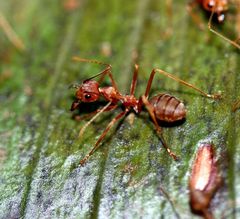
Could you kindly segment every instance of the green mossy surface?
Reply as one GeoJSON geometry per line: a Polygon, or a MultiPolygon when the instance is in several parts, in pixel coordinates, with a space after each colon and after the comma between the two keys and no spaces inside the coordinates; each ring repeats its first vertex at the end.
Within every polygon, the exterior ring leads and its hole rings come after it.
{"type": "MultiPolygon", "coordinates": [[[[73,11],[66,11],[63,6],[63,1],[37,1],[27,0],[19,1],[9,0],[0,2],[0,9],[26,44],[26,52],[20,52],[9,42],[1,29],[0,36],[0,173],[0,218],[196,218],[190,211],[188,203],[188,180],[191,169],[191,165],[200,142],[212,142],[216,147],[217,155],[224,180],[224,184],[211,203],[215,218],[240,218],[239,200],[240,194],[240,132],[239,128],[240,114],[231,112],[231,104],[240,94],[239,51],[207,30],[200,31],[187,12],[185,1],[174,1],[172,18],[169,15],[166,1],[142,0],[81,1],[80,7],[73,11]],[[186,121],[181,125],[163,128],[164,136],[168,144],[181,159],[177,162],[173,161],[162,147],[146,112],[134,117],[134,124],[129,123],[129,116],[120,122],[108,134],[101,146],[84,167],[78,166],[79,161],[89,151],[108,123],[121,109],[103,115],[90,125],[82,138],[78,139],[78,132],[86,121],[78,122],[72,119],[69,109],[73,100],[74,90],[67,89],[71,83],[78,83],[100,71],[101,67],[90,64],[71,62],[71,56],[76,55],[86,58],[99,60],[109,63],[113,66],[113,75],[122,93],[128,92],[132,76],[134,60],[132,54],[138,54],[137,62],[140,66],[138,85],[136,95],[138,96],[144,92],[151,69],[158,67],[168,71],[210,93],[223,91],[223,100],[216,101],[203,97],[194,91],[160,75],[156,75],[152,88],[152,95],[164,92],[172,94],[185,102],[188,112],[186,121]],[[111,45],[112,54],[106,58],[102,52],[101,47],[106,41],[111,45]],[[172,34],[167,34],[172,26],[172,34]]],[[[229,30],[232,26],[229,21],[226,25],[229,30]]],[[[201,15],[201,9],[196,11],[201,15]]]]}

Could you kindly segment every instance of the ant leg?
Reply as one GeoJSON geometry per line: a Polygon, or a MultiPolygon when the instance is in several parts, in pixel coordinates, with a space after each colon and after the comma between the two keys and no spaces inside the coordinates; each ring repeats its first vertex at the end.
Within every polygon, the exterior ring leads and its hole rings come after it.
{"type": "Polygon", "coordinates": [[[112,73],[111,75],[111,70],[112,66],[109,64],[104,63],[96,60],[91,60],[82,58],[75,56],[71,58],[74,59],[72,60],[79,62],[95,63],[100,65],[104,65],[107,67],[104,70],[90,78],[89,78],[84,81],[90,80],[96,77],[101,76],[99,82],[100,83],[101,83],[106,75],[107,74],[110,78],[112,85],[117,91],[117,86],[114,79],[113,78],[112,73]]]}
{"type": "Polygon", "coordinates": [[[137,79],[139,67],[136,63],[134,67],[135,67],[135,68],[132,81],[131,84],[130,91],[130,95],[134,95],[135,90],[137,82],[137,79]]]}
{"type": "Polygon", "coordinates": [[[213,10],[209,19],[208,24],[208,28],[210,31],[218,36],[223,39],[237,48],[240,49],[240,46],[237,42],[237,41],[230,40],[230,39],[219,32],[217,30],[213,29],[212,25],[212,21],[214,13],[214,10],[213,10]]]}
{"type": "Polygon", "coordinates": [[[145,96],[148,98],[149,93],[154,76],[156,72],[160,73],[161,74],[178,82],[182,84],[195,90],[200,93],[204,96],[209,97],[207,98],[217,99],[221,98],[221,95],[219,94],[208,94],[195,86],[175,76],[167,72],[160,69],[153,69],[150,75],[147,86],[145,93],[145,96]]]}
{"type": "Polygon", "coordinates": [[[80,165],[84,165],[85,163],[93,153],[97,150],[100,145],[99,145],[106,135],[107,133],[114,124],[120,119],[124,116],[126,115],[129,110],[128,109],[124,109],[126,110],[120,113],[114,118],[112,120],[107,126],[106,128],[99,138],[90,152],[80,161],[80,165]]]}
{"type": "Polygon", "coordinates": [[[109,103],[100,109],[99,109],[94,112],[92,112],[96,114],[82,127],[79,133],[79,138],[81,138],[86,129],[94,120],[98,118],[100,114],[101,114],[105,111],[108,111],[116,108],[118,106],[116,105],[115,105],[112,107],[109,106],[113,103],[110,102],[109,103]]]}
{"type": "Polygon", "coordinates": [[[238,100],[233,104],[232,111],[235,112],[239,107],[240,109],[240,99],[238,100]]]}
{"type": "Polygon", "coordinates": [[[158,124],[156,117],[154,113],[154,108],[152,104],[150,103],[145,95],[144,94],[141,98],[143,103],[146,107],[154,123],[157,133],[160,137],[160,139],[164,147],[167,151],[170,156],[175,160],[178,160],[178,158],[170,149],[167,145],[163,137],[161,128],[158,124]]]}
{"type": "MultiPolygon", "coordinates": [[[[76,121],[80,121],[89,119],[103,109],[101,108],[98,109],[83,116],[80,116],[82,117],[76,115],[74,118],[76,121]]],[[[111,105],[106,109],[103,111],[106,112],[111,111],[117,108],[119,106],[115,105],[111,105]]]]}
{"type": "Polygon", "coordinates": [[[11,42],[17,49],[21,50],[25,50],[25,46],[21,39],[19,38],[12,28],[9,23],[5,18],[1,12],[0,13],[0,28],[1,26],[3,30],[6,35],[11,42]]]}
{"type": "Polygon", "coordinates": [[[200,30],[204,30],[205,28],[205,24],[203,23],[201,18],[196,14],[195,13],[193,10],[193,7],[194,9],[197,5],[197,1],[196,0],[192,0],[192,1],[188,3],[187,8],[187,10],[190,15],[195,23],[196,23],[200,30]]]}

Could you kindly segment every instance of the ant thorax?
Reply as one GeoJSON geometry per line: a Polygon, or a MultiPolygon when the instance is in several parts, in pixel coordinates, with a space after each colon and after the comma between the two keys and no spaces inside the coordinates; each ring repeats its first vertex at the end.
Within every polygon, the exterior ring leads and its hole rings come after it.
{"type": "Polygon", "coordinates": [[[137,114],[139,112],[138,107],[138,102],[139,102],[137,98],[136,100],[136,97],[132,95],[124,95],[122,101],[122,102],[125,107],[132,107],[137,114]]]}
{"type": "Polygon", "coordinates": [[[106,87],[99,88],[99,91],[103,97],[107,100],[112,102],[113,103],[117,103],[119,101],[126,107],[134,107],[132,108],[136,111],[138,103],[138,101],[135,96],[131,95],[123,95],[117,91],[114,87],[110,86],[106,87]]]}
{"type": "Polygon", "coordinates": [[[108,87],[103,87],[99,88],[99,91],[102,96],[108,101],[110,101],[114,103],[116,103],[120,100],[122,96],[115,88],[111,86],[106,86],[108,87]]]}

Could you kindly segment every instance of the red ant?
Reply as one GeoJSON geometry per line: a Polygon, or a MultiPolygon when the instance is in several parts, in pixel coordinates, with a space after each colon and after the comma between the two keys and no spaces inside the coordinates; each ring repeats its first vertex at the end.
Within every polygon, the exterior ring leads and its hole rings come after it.
{"type": "MultiPolygon", "coordinates": [[[[219,23],[223,23],[225,19],[225,15],[229,9],[229,0],[194,0],[188,4],[188,10],[191,15],[196,23],[200,24],[200,29],[203,29],[203,25],[198,16],[193,13],[192,8],[196,6],[196,4],[200,5],[206,12],[210,12],[211,14],[208,23],[208,29],[212,32],[228,42],[233,45],[239,49],[240,49],[240,45],[236,42],[240,39],[238,38],[234,41],[225,36],[214,29],[213,30],[212,24],[213,16],[216,15],[219,23]]],[[[239,16],[240,10],[240,4],[239,0],[236,0],[237,10],[238,15],[237,16],[239,16]]],[[[237,27],[239,25],[238,22],[240,22],[238,17],[237,18],[237,27]]],[[[238,35],[239,33],[238,27],[237,29],[238,35]]]]}
{"type": "Polygon", "coordinates": [[[97,101],[101,96],[108,102],[107,105],[89,114],[91,115],[96,114],[80,131],[80,135],[81,137],[86,127],[103,112],[107,111],[111,111],[117,108],[119,101],[125,109],[115,117],[107,126],[97,141],[92,149],[80,162],[82,166],[95,151],[99,147],[100,143],[114,124],[128,113],[131,109],[138,114],[141,112],[144,105],[148,111],[163,145],[171,157],[176,160],[177,156],[168,148],[163,138],[161,129],[157,121],[158,120],[169,122],[179,121],[185,118],[186,114],[186,110],[183,103],[175,97],[168,94],[159,94],[149,99],[149,94],[154,76],[157,72],[197,91],[203,95],[210,98],[216,99],[221,96],[218,94],[208,94],[193,85],[182,80],[171,74],[159,69],[153,69],[150,75],[145,93],[138,100],[134,95],[137,82],[137,78],[139,66],[135,63],[135,67],[129,95],[124,95],[120,93],[111,73],[111,65],[95,60],[84,59],[77,57],[73,57],[73,60],[83,62],[94,63],[107,66],[105,69],[96,75],[86,80],[80,85],[74,85],[73,87],[77,89],[76,94],[76,100],[72,102],[71,111],[76,110],[81,101],[87,103],[97,101]],[[112,86],[100,87],[98,82],[92,79],[101,76],[101,82],[107,74],[111,80],[112,86]]]}

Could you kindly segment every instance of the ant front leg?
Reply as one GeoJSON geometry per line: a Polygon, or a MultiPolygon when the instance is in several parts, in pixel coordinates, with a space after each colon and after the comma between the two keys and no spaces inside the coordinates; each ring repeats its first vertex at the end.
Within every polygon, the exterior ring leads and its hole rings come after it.
{"type": "Polygon", "coordinates": [[[161,141],[164,147],[167,151],[170,156],[175,160],[178,160],[178,158],[170,149],[167,145],[164,139],[162,134],[162,130],[160,126],[158,124],[157,119],[154,112],[154,106],[150,103],[145,95],[144,94],[141,98],[140,97],[141,101],[145,106],[147,109],[149,113],[151,118],[152,118],[154,124],[158,135],[159,135],[161,141]]]}
{"type": "Polygon", "coordinates": [[[107,133],[116,122],[124,116],[126,115],[129,110],[128,109],[124,109],[126,110],[120,113],[114,118],[112,120],[107,126],[106,128],[99,138],[90,152],[80,161],[80,165],[82,165],[83,166],[87,160],[88,160],[99,147],[102,140],[103,140],[107,133]]]}
{"type": "MultiPolygon", "coordinates": [[[[107,107],[105,106],[106,107],[102,107],[92,112],[88,113],[85,115],[81,116],[75,115],[73,118],[77,121],[87,120],[94,116],[101,111],[102,111],[103,108],[107,107]]],[[[108,112],[113,110],[117,108],[117,105],[110,105],[105,109],[103,111],[104,112],[108,112]]]]}
{"type": "Polygon", "coordinates": [[[79,133],[79,138],[81,138],[81,137],[85,131],[88,126],[95,120],[104,112],[113,110],[113,109],[117,108],[117,105],[112,105],[111,107],[112,102],[109,102],[108,104],[100,109],[99,109],[92,113],[96,114],[92,117],[92,119],[87,122],[81,129],[79,133]]]}
{"type": "Polygon", "coordinates": [[[147,86],[145,93],[145,96],[148,98],[150,90],[154,76],[156,73],[156,72],[160,73],[160,74],[172,79],[182,84],[195,90],[200,93],[204,96],[205,96],[209,98],[216,99],[220,99],[221,97],[221,95],[219,94],[209,94],[205,92],[193,85],[175,76],[174,75],[160,69],[153,69],[150,75],[147,86]]]}

